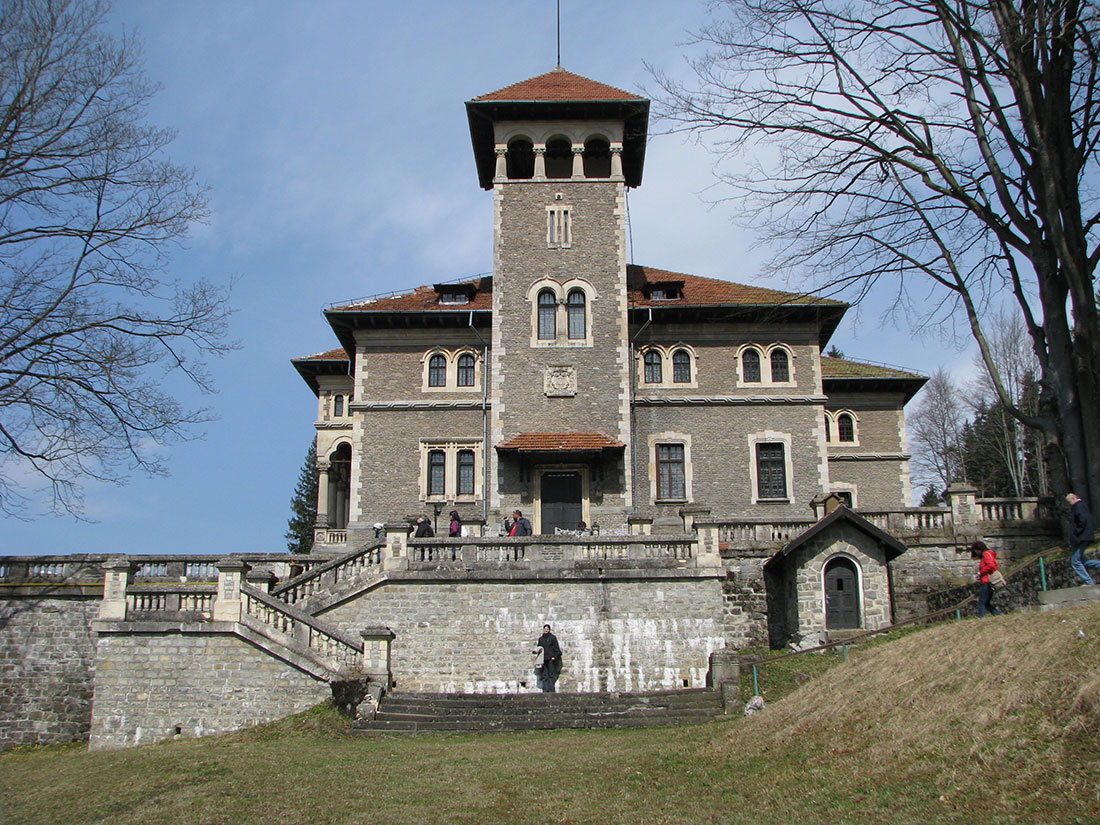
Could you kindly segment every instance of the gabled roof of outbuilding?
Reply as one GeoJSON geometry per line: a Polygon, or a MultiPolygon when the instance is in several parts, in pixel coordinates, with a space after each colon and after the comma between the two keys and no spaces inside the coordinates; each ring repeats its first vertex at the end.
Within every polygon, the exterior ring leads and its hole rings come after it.
{"type": "Polygon", "coordinates": [[[882,547],[887,563],[908,549],[900,541],[845,506],[840,506],[786,545],[766,562],[765,567],[778,563],[819,535],[840,522],[845,522],[871,537],[882,547]]]}

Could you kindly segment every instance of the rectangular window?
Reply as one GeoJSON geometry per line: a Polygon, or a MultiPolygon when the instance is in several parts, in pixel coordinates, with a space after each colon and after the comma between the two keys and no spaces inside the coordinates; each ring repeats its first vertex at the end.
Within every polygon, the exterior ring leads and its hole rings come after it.
{"type": "Polygon", "coordinates": [[[428,456],[429,461],[428,488],[427,492],[428,496],[445,496],[445,477],[446,457],[443,450],[431,450],[428,456]]]}
{"type": "Polygon", "coordinates": [[[684,444],[658,444],[657,449],[657,491],[658,499],[665,500],[686,500],[685,484],[684,444]]]}
{"type": "Polygon", "coordinates": [[[757,443],[756,448],[758,491],[758,499],[787,499],[786,469],[783,444],[773,443],[757,443]]]}
{"type": "Polygon", "coordinates": [[[571,206],[556,205],[547,207],[547,243],[549,248],[567,248],[571,246],[571,206]]]}
{"type": "Polygon", "coordinates": [[[456,487],[458,496],[474,496],[474,470],[475,466],[474,453],[470,450],[462,450],[458,452],[457,483],[456,487]]]}

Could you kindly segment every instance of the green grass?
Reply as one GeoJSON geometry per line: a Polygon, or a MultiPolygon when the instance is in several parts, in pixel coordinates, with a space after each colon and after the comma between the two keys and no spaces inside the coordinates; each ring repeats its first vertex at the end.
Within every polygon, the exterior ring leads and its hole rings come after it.
{"type": "Polygon", "coordinates": [[[122,751],[90,753],[77,746],[30,749],[0,754],[0,815],[5,823],[143,823],[294,825],[298,823],[569,823],[603,825],[618,823],[852,823],[1095,823],[1100,821],[1100,607],[948,623],[853,651],[847,663],[839,656],[757,717],[678,729],[399,736],[364,739],[344,736],[340,717],[326,708],[231,735],[173,742],[122,751]]]}

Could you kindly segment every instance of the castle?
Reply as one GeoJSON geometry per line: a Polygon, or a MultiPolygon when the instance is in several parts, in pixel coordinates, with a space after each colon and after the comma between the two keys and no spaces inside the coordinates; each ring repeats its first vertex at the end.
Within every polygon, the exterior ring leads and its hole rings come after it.
{"type": "Polygon", "coordinates": [[[562,691],[667,690],[707,685],[712,653],[751,646],[819,641],[840,630],[879,628],[921,609],[921,594],[970,576],[960,539],[981,530],[1009,550],[1027,547],[1048,530],[1036,501],[980,502],[968,488],[954,489],[949,508],[912,508],[903,408],[926,380],[914,373],[822,354],[848,307],[841,302],[636,265],[627,257],[627,190],[643,183],[649,101],[560,68],[466,102],[478,183],[493,194],[493,273],[330,307],[325,312],[340,347],[292,362],[317,397],[318,523],[311,555],[55,557],[0,558],[0,653],[0,744],[21,744],[88,735],[93,747],[113,747],[226,730],[304,709],[329,695],[331,683],[362,674],[387,691],[506,692],[534,690],[529,649],[543,623],[552,623],[566,651],[562,691]],[[453,509],[467,528],[456,538],[411,538],[409,524],[424,515],[444,528],[453,509]],[[533,537],[506,537],[501,525],[515,509],[531,518],[533,537]]]}

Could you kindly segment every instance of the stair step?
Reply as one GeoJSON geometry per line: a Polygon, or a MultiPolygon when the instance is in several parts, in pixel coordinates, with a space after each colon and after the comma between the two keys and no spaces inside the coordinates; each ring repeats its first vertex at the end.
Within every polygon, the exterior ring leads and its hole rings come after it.
{"type": "Polygon", "coordinates": [[[1100,585],[1089,586],[1081,585],[1078,586],[1045,591],[1039,593],[1040,610],[1051,610],[1082,605],[1100,601],[1100,585]]]}
{"type": "Polygon", "coordinates": [[[695,689],[681,691],[629,694],[589,694],[585,693],[463,694],[398,693],[386,696],[373,720],[354,723],[352,733],[451,731],[494,731],[661,726],[703,724],[723,714],[719,695],[711,690],[695,689]]]}

